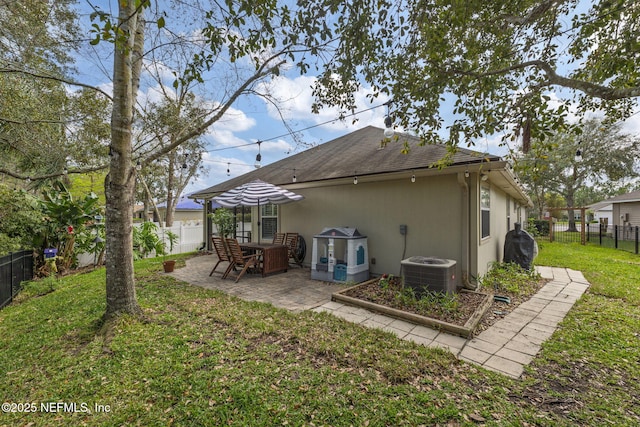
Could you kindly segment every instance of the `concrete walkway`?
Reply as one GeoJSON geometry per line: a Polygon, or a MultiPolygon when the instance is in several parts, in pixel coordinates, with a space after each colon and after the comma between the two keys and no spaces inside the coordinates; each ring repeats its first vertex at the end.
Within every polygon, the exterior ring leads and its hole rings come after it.
{"type": "MultiPolygon", "coordinates": [[[[298,311],[311,309],[320,312],[327,312],[351,322],[391,332],[401,338],[427,346],[447,349],[461,359],[517,379],[539,351],[543,342],[550,337],[573,305],[590,286],[580,272],[563,268],[537,267],[537,271],[545,278],[550,280],[536,295],[477,336],[468,340],[464,338],[369,311],[365,309],[331,301],[331,294],[347,286],[311,280],[309,268],[292,267],[287,273],[276,274],[263,278],[258,275],[246,275],[236,284],[232,279],[222,280],[219,273],[207,276],[217,260],[216,256],[201,256],[187,260],[187,267],[175,271],[172,275],[192,284],[212,289],[217,289],[246,300],[268,302],[277,307],[298,311]]],[[[225,264],[218,267],[218,271],[224,271],[225,264]]]]}

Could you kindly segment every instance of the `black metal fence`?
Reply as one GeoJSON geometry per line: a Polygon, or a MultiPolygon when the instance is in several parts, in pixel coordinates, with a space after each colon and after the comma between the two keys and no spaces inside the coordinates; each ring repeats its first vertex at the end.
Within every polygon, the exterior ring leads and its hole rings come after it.
{"type": "Polygon", "coordinates": [[[613,226],[606,226],[599,224],[589,224],[586,228],[586,240],[591,243],[598,244],[601,246],[614,248],[639,254],[639,241],[640,227],[628,225],[622,226],[617,225],[613,226]]]}
{"type": "Polygon", "coordinates": [[[25,250],[0,257],[0,309],[12,302],[14,296],[19,292],[21,282],[33,279],[34,264],[33,255],[33,251],[29,250],[25,250]]]}
{"type": "Polygon", "coordinates": [[[586,224],[582,224],[578,220],[574,225],[567,222],[545,221],[535,221],[529,227],[535,227],[534,232],[538,240],[553,241],[567,243],[589,243],[612,248],[623,250],[637,254],[640,254],[640,227],[628,225],[623,226],[615,225],[607,225],[596,223],[586,224]]]}

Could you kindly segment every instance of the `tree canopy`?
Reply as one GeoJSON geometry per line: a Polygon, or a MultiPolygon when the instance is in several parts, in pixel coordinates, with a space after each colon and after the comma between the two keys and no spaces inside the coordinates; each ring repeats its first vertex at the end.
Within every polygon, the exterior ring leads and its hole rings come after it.
{"type": "Polygon", "coordinates": [[[562,197],[562,207],[581,207],[585,204],[599,201],[598,196],[606,198],[628,187],[639,174],[636,160],[640,154],[640,138],[622,132],[619,125],[613,126],[606,126],[599,120],[592,119],[585,122],[580,129],[581,133],[577,136],[567,132],[560,132],[543,141],[533,139],[530,152],[519,157],[516,169],[528,189],[541,217],[545,208],[561,206],[549,206],[549,194],[556,194],[562,197]],[[596,199],[585,199],[590,195],[596,199]]]}
{"type": "MultiPolygon", "coordinates": [[[[131,227],[137,163],[143,167],[177,149],[220,121],[240,96],[257,95],[257,83],[286,72],[319,73],[314,112],[327,105],[340,106],[345,112],[355,109],[355,90],[364,85],[372,86],[372,98],[382,94],[392,99],[390,109],[395,125],[420,134],[426,142],[446,142],[452,148],[496,133],[507,138],[522,135],[525,146],[533,139],[541,140],[571,125],[573,116],[601,108],[611,123],[631,115],[640,94],[638,23],[640,4],[631,0],[606,1],[552,0],[453,0],[304,0],[295,5],[273,1],[229,0],[224,2],[131,0],[118,2],[116,9],[93,7],[90,45],[97,47],[109,44],[113,54],[113,90],[110,99],[111,124],[108,147],[96,145],[96,156],[110,169],[105,179],[107,260],[107,318],[122,313],[142,313],[135,298],[131,227]],[[132,137],[140,86],[150,65],[157,68],[164,77],[160,85],[178,90],[196,86],[213,101],[200,121],[153,151],[135,153],[132,137]],[[172,59],[170,51],[181,53],[172,59]]],[[[67,14],[54,26],[45,12],[54,10],[56,2],[25,1],[24,5],[37,14],[36,25],[47,37],[29,40],[33,51],[14,49],[24,37],[12,23],[6,27],[17,33],[0,63],[0,72],[50,82],[71,83],[63,58],[74,32],[67,14]],[[46,51],[50,39],[60,42],[56,50],[46,51]]],[[[90,127],[100,123],[99,119],[85,122],[90,127]]],[[[3,133],[12,122],[3,120],[3,133]]],[[[95,93],[106,95],[101,88],[93,88],[95,93]]],[[[76,87],[87,87],[87,83],[75,82],[76,87]]],[[[68,3],[60,2],[63,12],[68,3]]]]}
{"type": "MultiPolygon", "coordinates": [[[[573,115],[580,117],[587,111],[602,110],[611,123],[632,115],[640,90],[640,42],[639,38],[640,4],[633,0],[602,1],[556,0],[455,0],[358,0],[351,2],[312,0],[306,8],[322,11],[332,17],[330,30],[340,35],[336,53],[323,70],[316,90],[319,100],[315,107],[337,103],[346,108],[354,108],[353,98],[341,95],[347,85],[371,84],[375,94],[382,93],[392,97],[391,109],[395,125],[417,132],[428,142],[444,141],[451,146],[474,142],[479,138],[497,134],[512,139],[522,135],[526,151],[530,137],[541,139],[575,123],[573,115]]],[[[309,35],[319,41],[326,37],[326,32],[313,27],[309,35]]]]}

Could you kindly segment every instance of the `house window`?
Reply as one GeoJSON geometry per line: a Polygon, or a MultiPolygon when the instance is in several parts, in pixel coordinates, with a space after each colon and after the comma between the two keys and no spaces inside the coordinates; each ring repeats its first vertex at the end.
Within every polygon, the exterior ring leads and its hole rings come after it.
{"type": "Polygon", "coordinates": [[[480,190],[480,197],[481,219],[481,237],[486,238],[490,236],[490,191],[489,187],[482,186],[480,190]]]}
{"type": "Polygon", "coordinates": [[[277,230],[278,206],[273,204],[269,204],[261,206],[261,231],[260,229],[262,239],[273,239],[277,230]]]}

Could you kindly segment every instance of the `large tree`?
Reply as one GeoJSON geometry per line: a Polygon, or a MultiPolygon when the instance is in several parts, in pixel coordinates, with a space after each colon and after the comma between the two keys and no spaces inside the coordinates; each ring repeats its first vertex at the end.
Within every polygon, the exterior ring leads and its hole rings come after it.
{"type": "Polygon", "coordinates": [[[337,54],[324,70],[316,91],[320,98],[316,106],[339,103],[345,107],[354,107],[354,97],[337,96],[347,86],[364,81],[373,86],[375,92],[384,93],[392,98],[390,109],[395,124],[420,133],[428,143],[444,141],[452,147],[492,135],[504,135],[506,141],[521,134],[525,150],[532,136],[540,139],[574,123],[567,112],[581,113],[597,109],[605,110],[609,122],[629,117],[640,95],[640,46],[638,40],[638,23],[640,19],[640,3],[634,0],[599,1],[561,0],[360,0],[346,2],[327,0],[310,0],[305,7],[326,14],[333,29],[341,34],[337,54]]]}
{"type": "MultiPolygon", "coordinates": [[[[184,135],[199,127],[206,118],[209,111],[196,97],[193,93],[180,89],[176,91],[163,92],[165,95],[161,102],[148,104],[140,121],[143,123],[142,130],[137,137],[138,143],[134,150],[141,156],[150,154],[157,150],[162,150],[184,135]]],[[[205,173],[201,155],[205,150],[206,141],[197,133],[191,138],[159,158],[155,161],[162,164],[162,175],[157,175],[158,168],[153,168],[148,165],[141,173],[141,179],[145,180],[145,185],[149,186],[150,178],[162,179],[164,190],[163,198],[166,203],[165,225],[170,228],[173,223],[173,217],[178,200],[191,179],[196,178],[205,173]]]]}
{"type": "MultiPolygon", "coordinates": [[[[255,95],[255,84],[280,73],[289,60],[299,59],[306,52],[317,54],[325,50],[326,41],[317,43],[310,28],[313,24],[306,10],[295,12],[285,5],[280,6],[273,2],[257,2],[245,0],[211,3],[209,9],[198,9],[201,5],[195,1],[193,7],[179,1],[181,16],[195,19],[201,26],[197,33],[186,35],[175,28],[166,28],[168,17],[180,22],[177,12],[164,11],[159,5],[147,1],[136,0],[128,2],[119,2],[119,14],[116,20],[101,11],[95,14],[101,21],[93,43],[108,41],[114,43],[113,100],[109,172],[105,181],[107,203],[106,222],[107,320],[124,313],[137,314],[141,312],[136,300],[133,273],[132,230],[133,202],[137,164],[142,168],[197,137],[221,119],[241,95],[255,95]],[[145,23],[153,22],[162,34],[172,34],[169,40],[156,36],[148,36],[151,41],[164,40],[160,44],[172,47],[194,42],[198,48],[191,56],[184,73],[174,72],[173,88],[189,87],[195,82],[216,90],[217,98],[205,115],[193,125],[177,133],[164,144],[147,153],[133,153],[133,140],[134,106],[136,102],[144,59],[146,30],[145,23]]],[[[303,73],[309,67],[304,60],[296,63],[303,73]]],[[[150,46],[149,52],[156,52],[157,46],[150,46]]]]}
{"type": "Polygon", "coordinates": [[[107,319],[122,313],[140,313],[134,288],[131,239],[133,197],[137,162],[143,167],[170,152],[220,120],[240,96],[255,93],[255,83],[295,67],[304,72],[315,69],[321,73],[316,92],[316,110],[325,105],[339,105],[346,111],[355,107],[354,91],[363,83],[373,86],[374,96],[383,93],[393,98],[390,108],[396,124],[419,132],[429,142],[440,141],[447,111],[453,115],[444,138],[453,148],[463,141],[497,133],[541,138],[564,126],[572,100],[579,102],[579,112],[601,106],[612,120],[628,116],[640,91],[636,29],[640,6],[631,0],[614,2],[594,1],[585,8],[579,1],[534,1],[352,0],[312,0],[299,3],[295,8],[272,1],[231,0],[206,4],[197,1],[157,3],[146,0],[118,1],[118,17],[96,9],[93,44],[113,43],[113,98],[109,168],[105,185],[107,201],[107,319]],[[132,140],[134,114],[143,64],[161,47],[177,46],[193,42],[198,48],[190,56],[183,73],[170,68],[174,87],[189,86],[194,82],[216,92],[215,101],[206,118],[200,124],[157,151],[141,157],[134,155],[132,140]],[[559,101],[550,102],[552,91],[558,89],[559,101]]]}
{"type": "MultiPolygon", "coordinates": [[[[619,125],[606,127],[600,120],[590,119],[581,126],[579,136],[572,133],[558,133],[543,141],[534,139],[530,151],[520,158],[516,168],[520,176],[533,194],[540,213],[551,206],[545,206],[550,194],[562,195],[565,207],[579,207],[585,200],[579,196],[589,192],[597,194],[610,194],[620,188],[627,187],[638,175],[636,159],[640,156],[640,138],[622,132],[619,125]]],[[[569,231],[577,231],[572,210],[569,210],[569,231]]]]}

